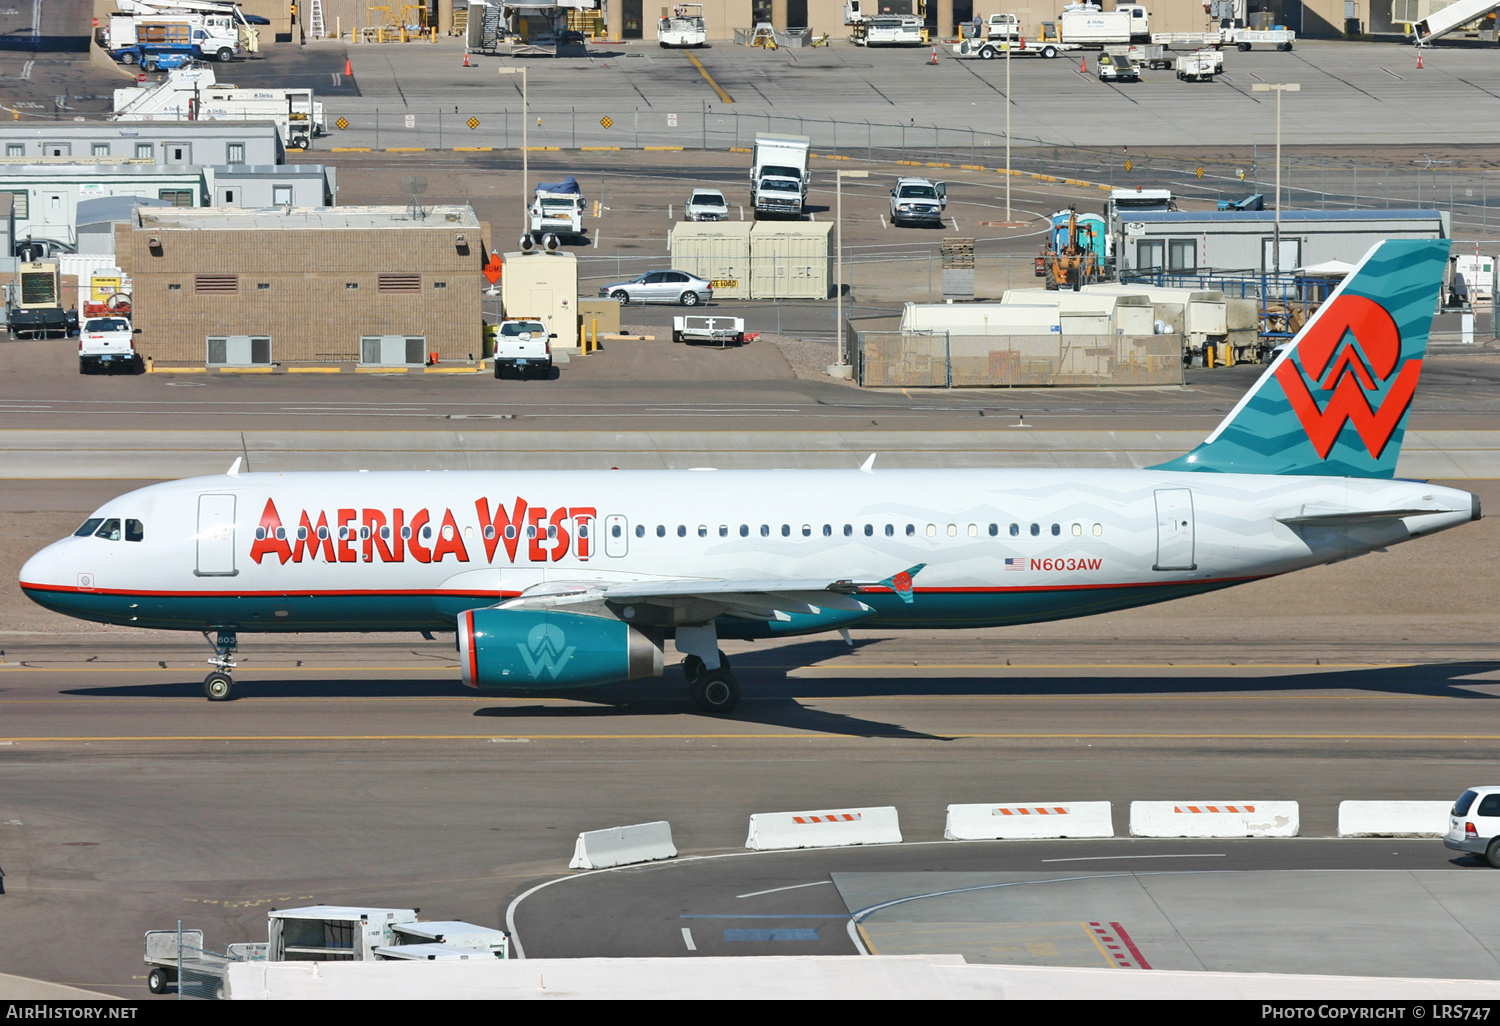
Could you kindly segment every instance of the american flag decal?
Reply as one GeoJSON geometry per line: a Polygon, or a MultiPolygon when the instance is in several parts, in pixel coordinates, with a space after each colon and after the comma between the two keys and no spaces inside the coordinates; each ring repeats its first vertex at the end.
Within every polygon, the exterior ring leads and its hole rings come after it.
{"type": "Polygon", "coordinates": [[[1004,561],[1004,568],[1008,571],[1025,571],[1027,560],[1023,558],[1006,558],[1004,561]]]}

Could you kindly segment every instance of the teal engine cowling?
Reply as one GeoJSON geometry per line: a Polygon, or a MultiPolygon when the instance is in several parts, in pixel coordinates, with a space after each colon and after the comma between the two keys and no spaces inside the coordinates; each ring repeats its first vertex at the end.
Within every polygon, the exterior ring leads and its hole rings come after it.
{"type": "Polygon", "coordinates": [[[457,638],[464,684],[472,688],[525,690],[599,685],[662,674],[663,654],[660,645],[634,627],[617,620],[558,611],[485,608],[462,612],[457,619],[457,638]]]}

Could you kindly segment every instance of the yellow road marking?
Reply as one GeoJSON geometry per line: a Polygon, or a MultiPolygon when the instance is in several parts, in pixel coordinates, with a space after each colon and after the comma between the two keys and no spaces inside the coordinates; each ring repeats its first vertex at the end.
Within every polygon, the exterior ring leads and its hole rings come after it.
{"type": "Polygon", "coordinates": [[[684,50],[686,56],[716,93],[723,104],[730,104],[734,102],[732,98],[714,79],[695,54],[690,51],[684,50]]]}
{"type": "Polygon", "coordinates": [[[866,949],[870,955],[875,955],[879,954],[878,950],[871,940],[868,934],[862,924],[856,924],[856,929],[866,949]]]}
{"type": "Polygon", "coordinates": [[[1089,927],[1087,923],[1081,922],[1077,924],[1092,940],[1108,967],[1115,968],[1117,964],[1105,947],[1097,934],[1089,927]]]}

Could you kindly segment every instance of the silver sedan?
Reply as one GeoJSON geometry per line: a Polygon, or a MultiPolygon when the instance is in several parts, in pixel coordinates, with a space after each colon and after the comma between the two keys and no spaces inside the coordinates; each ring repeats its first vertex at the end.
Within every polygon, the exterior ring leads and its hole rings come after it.
{"type": "Polygon", "coordinates": [[[678,303],[684,306],[695,306],[712,299],[712,287],[708,281],[685,272],[677,271],[651,271],[633,280],[606,285],[599,290],[599,296],[615,299],[622,303],[678,303]]]}

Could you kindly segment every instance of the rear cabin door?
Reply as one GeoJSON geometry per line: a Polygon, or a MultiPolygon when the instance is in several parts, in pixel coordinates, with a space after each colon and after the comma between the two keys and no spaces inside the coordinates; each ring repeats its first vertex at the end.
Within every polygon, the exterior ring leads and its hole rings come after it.
{"type": "Polygon", "coordinates": [[[208,494],[199,496],[196,575],[201,576],[234,576],[237,572],[235,565],[235,508],[236,500],[234,495],[208,494]]]}
{"type": "Polygon", "coordinates": [[[1155,490],[1157,518],[1157,558],[1153,569],[1158,571],[1189,570],[1195,569],[1195,522],[1191,490],[1182,488],[1155,490]]]}

